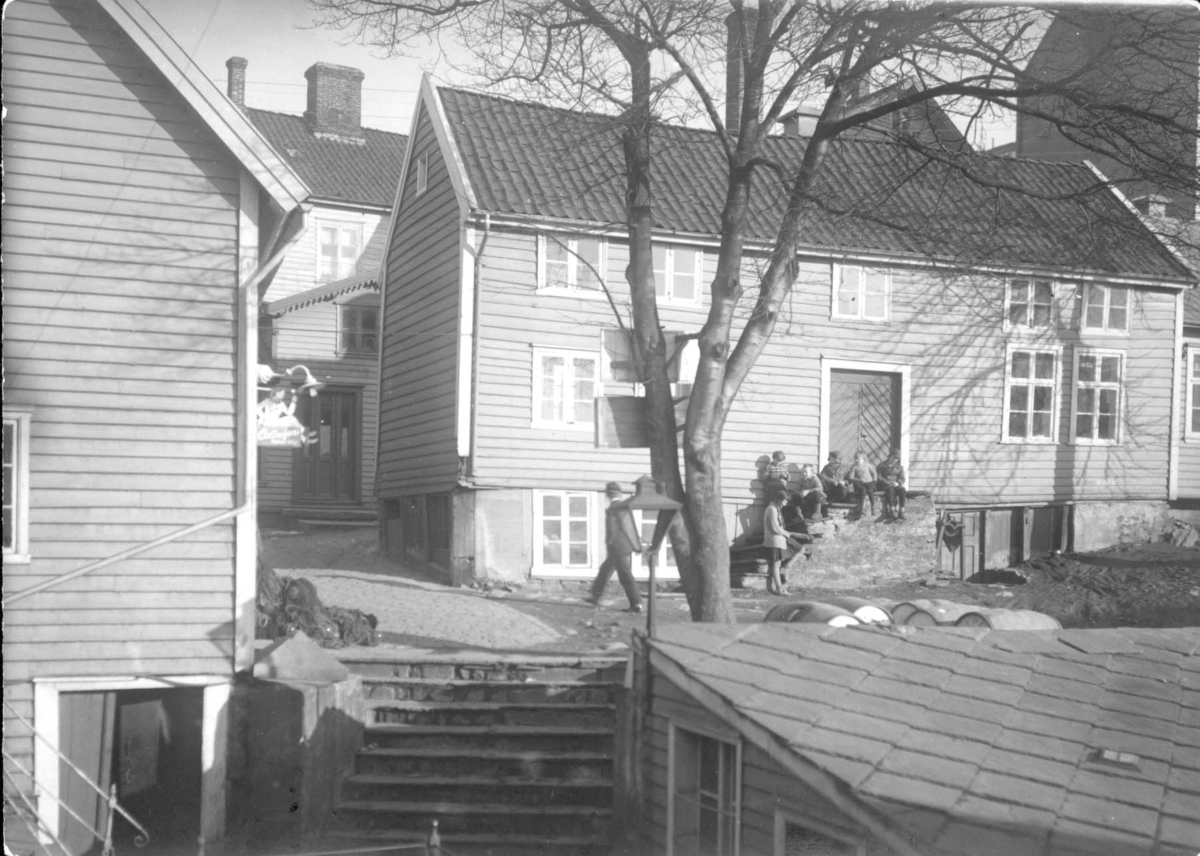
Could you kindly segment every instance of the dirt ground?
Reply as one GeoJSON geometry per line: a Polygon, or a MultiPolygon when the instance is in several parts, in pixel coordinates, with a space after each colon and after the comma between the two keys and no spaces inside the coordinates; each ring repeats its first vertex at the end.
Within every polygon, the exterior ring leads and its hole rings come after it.
{"type": "MultiPolygon", "coordinates": [[[[994,572],[978,583],[934,577],[926,572],[899,577],[892,568],[878,575],[866,574],[855,588],[819,584],[828,578],[822,574],[794,574],[790,600],[820,600],[834,594],[889,601],[938,598],[977,606],[1035,610],[1056,617],[1064,627],[1100,627],[1123,626],[1168,627],[1200,626],[1200,549],[1155,542],[1111,548],[1104,551],[1036,560],[1007,572],[994,572]]],[[[567,653],[620,648],[634,626],[644,626],[647,616],[624,613],[624,596],[614,581],[610,586],[608,600],[598,609],[582,602],[586,582],[567,582],[475,586],[478,596],[500,600],[558,630],[562,640],[535,650],[567,653]]],[[[416,568],[399,565],[379,554],[375,529],[319,529],[302,533],[266,532],[265,540],[267,560],[275,568],[316,568],[350,570],[411,579],[437,585],[437,578],[416,568]]],[[[784,601],[757,589],[734,589],[735,614],[740,622],[760,621],[770,607],[784,601]]],[[[683,593],[663,586],[656,594],[655,620],[663,624],[690,620],[683,593]]],[[[401,627],[384,634],[388,643],[454,647],[453,640],[407,637],[401,627]]],[[[345,607],[366,607],[360,604],[336,604],[345,607]]]]}

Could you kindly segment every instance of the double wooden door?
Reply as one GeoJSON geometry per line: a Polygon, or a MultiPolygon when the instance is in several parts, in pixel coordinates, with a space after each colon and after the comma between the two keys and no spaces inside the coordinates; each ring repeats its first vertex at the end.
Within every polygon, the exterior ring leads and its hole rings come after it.
{"type": "Polygon", "coordinates": [[[299,502],[359,502],[359,491],[362,436],[361,391],[356,389],[322,388],[315,397],[303,396],[296,411],[300,421],[314,436],[314,442],[297,450],[293,475],[293,498],[299,502]]]}
{"type": "Polygon", "coordinates": [[[830,427],[829,434],[830,450],[839,451],[844,462],[849,466],[855,452],[862,452],[868,461],[876,465],[886,458],[891,448],[899,446],[901,429],[900,420],[901,378],[899,374],[838,369],[830,373],[830,427]]]}

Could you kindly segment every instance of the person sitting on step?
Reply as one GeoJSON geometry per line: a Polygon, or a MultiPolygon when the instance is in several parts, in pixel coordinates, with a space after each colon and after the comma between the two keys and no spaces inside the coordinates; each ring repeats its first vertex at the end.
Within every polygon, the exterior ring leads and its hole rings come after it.
{"type": "Polygon", "coordinates": [[[893,448],[886,460],[879,464],[877,471],[880,484],[884,492],[884,515],[889,518],[905,519],[905,508],[907,495],[906,484],[906,471],[900,460],[900,449],[893,448]]]}

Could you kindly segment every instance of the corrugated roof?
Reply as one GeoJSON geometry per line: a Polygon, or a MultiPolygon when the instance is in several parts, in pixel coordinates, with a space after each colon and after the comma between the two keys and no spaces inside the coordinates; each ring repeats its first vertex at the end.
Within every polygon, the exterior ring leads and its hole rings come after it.
{"type": "Polygon", "coordinates": [[[269,316],[274,317],[324,301],[329,301],[348,294],[363,291],[379,291],[377,271],[358,273],[358,274],[311,288],[296,294],[267,303],[262,310],[269,316]]]}
{"type": "MultiPolygon", "coordinates": [[[[1187,274],[1113,194],[1102,187],[1087,167],[977,154],[964,155],[951,165],[929,161],[887,142],[848,140],[835,143],[805,211],[803,230],[805,248],[874,254],[933,255],[946,259],[986,259],[994,263],[1091,271],[1101,274],[1183,279],[1187,274]]],[[[448,88],[439,89],[445,113],[479,209],[493,214],[556,218],[610,225],[625,223],[623,152],[609,118],[448,88]]],[[[716,235],[725,193],[725,158],[714,133],[702,130],[665,126],[655,129],[653,183],[657,228],[701,235],[716,235]]],[[[761,168],[747,238],[765,242],[774,239],[786,199],[786,182],[761,168]]],[[[801,160],[806,139],[778,136],[767,141],[763,154],[786,171],[801,160]]]]}
{"type": "Polygon", "coordinates": [[[775,747],[841,780],[857,800],[870,806],[920,852],[1040,856],[1053,853],[1195,854],[1200,836],[1200,633],[1195,628],[1031,631],[942,628],[890,630],[765,623],[739,626],[694,624],[662,626],[651,645],[653,662],[679,670],[723,699],[727,718],[745,733],[750,723],[774,736],[775,747]]]}
{"type": "Polygon", "coordinates": [[[363,145],[340,140],[318,138],[311,133],[303,117],[250,108],[246,108],[246,115],[282,158],[301,176],[317,199],[390,208],[393,203],[407,145],[407,135],[363,128],[363,145]]]}

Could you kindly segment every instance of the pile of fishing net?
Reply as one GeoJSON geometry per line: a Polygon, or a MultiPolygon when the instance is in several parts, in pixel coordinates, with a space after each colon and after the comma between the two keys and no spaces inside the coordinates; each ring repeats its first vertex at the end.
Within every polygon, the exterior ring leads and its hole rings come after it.
{"type": "Polygon", "coordinates": [[[376,617],[358,610],[324,605],[319,598],[315,584],[306,579],[280,576],[259,557],[256,606],[258,623],[258,637],[273,640],[293,636],[298,630],[323,647],[330,648],[379,645],[380,640],[376,617]]]}

